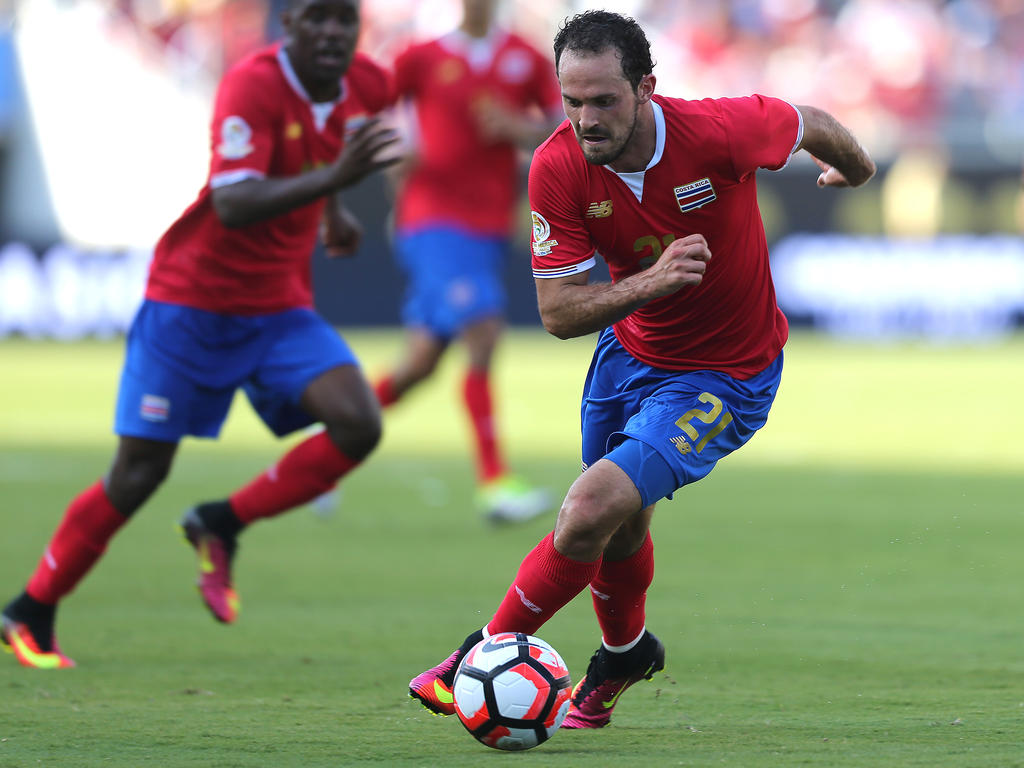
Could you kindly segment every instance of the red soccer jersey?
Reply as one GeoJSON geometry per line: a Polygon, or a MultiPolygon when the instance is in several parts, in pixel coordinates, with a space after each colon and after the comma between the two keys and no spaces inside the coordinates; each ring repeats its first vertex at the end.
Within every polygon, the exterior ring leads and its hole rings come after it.
{"type": "Polygon", "coordinates": [[[218,90],[212,123],[212,157],[208,179],[195,202],[174,222],[156,245],[146,292],[146,298],[223,313],[251,315],[312,306],[311,260],[325,203],[322,199],[272,218],[239,228],[224,227],[212,207],[211,189],[248,178],[293,176],[335,160],[342,148],[346,130],[391,103],[389,76],[369,59],[357,53],[342,83],[342,95],[336,103],[313,103],[307,95],[279,44],[262,49],[240,62],[225,75],[218,90]]]}
{"type": "Polygon", "coordinates": [[[533,269],[536,278],[553,278],[590,270],[598,252],[606,261],[614,283],[651,265],[669,242],[696,232],[706,237],[712,256],[701,284],[649,302],[613,326],[617,337],[627,351],[645,364],[671,370],[713,369],[743,380],[764,369],[779,353],[788,337],[788,323],[776,303],[765,236],[756,198],[755,170],[783,168],[803,135],[800,113],[785,101],[760,96],[696,101],[654,97],[657,138],[656,152],[645,172],[618,174],[606,167],[587,164],[567,121],[534,154],[529,186],[533,223],[533,269]]]}
{"type": "Polygon", "coordinates": [[[417,162],[404,182],[397,204],[397,227],[404,229],[440,224],[453,224],[481,234],[507,235],[513,228],[518,189],[517,148],[513,143],[489,141],[481,135],[474,113],[478,103],[492,99],[515,111],[537,106],[547,113],[560,112],[560,91],[551,62],[517,35],[500,31],[478,41],[457,30],[435,41],[413,45],[398,57],[394,66],[397,95],[413,100],[417,111],[417,162]]]}

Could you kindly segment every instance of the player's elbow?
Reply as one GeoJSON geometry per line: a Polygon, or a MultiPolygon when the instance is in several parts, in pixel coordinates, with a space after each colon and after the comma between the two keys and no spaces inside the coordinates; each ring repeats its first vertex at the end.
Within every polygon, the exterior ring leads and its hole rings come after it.
{"type": "Polygon", "coordinates": [[[564,340],[572,338],[579,335],[577,329],[554,313],[542,313],[541,317],[543,326],[548,333],[560,339],[564,340]]]}
{"type": "Polygon", "coordinates": [[[572,338],[575,335],[556,325],[545,323],[544,326],[548,333],[562,340],[572,338]]]}
{"type": "Polygon", "coordinates": [[[228,228],[238,228],[244,226],[249,223],[247,219],[240,210],[229,202],[214,196],[212,202],[213,208],[216,215],[221,224],[228,228]]]}
{"type": "Polygon", "coordinates": [[[590,328],[585,327],[589,321],[589,314],[586,309],[586,295],[580,295],[581,286],[580,279],[586,279],[584,275],[558,281],[554,280],[537,280],[538,311],[545,330],[552,335],[560,339],[570,339],[590,332],[590,328]]]}
{"type": "Polygon", "coordinates": [[[245,182],[235,184],[213,189],[210,200],[215,214],[222,225],[228,228],[238,228],[253,223],[254,219],[251,208],[240,194],[243,190],[245,182]]]}

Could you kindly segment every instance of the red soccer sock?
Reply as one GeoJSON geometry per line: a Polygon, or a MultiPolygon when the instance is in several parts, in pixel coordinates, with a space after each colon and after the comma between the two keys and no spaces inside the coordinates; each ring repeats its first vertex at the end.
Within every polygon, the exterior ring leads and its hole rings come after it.
{"type": "Polygon", "coordinates": [[[110,539],[128,519],[114,508],[107,497],[102,481],[98,481],[72,500],[28,584],[26,590],[33,599],[45,604],[54,605],[77,585],[103,554],[110,539]]]}
{"type": "Polygon", "coordinates": [[[638,551],[624,560],[616,561],[603,560],[596,577],[591,583],[591,589],[594,607],[602,632],[604,644],[608,646],[624,646],[634,641],[644,629],[646,592],[652,581],[654,572],[653,544],[649,531],[647,537],[638,551]]]}
{"type": "Polygon", "coordinates": [[[505,631],[533,634],[552,616],[585,588],[597,574],[601,566],[601,558],[591,562],[579,562],[560,554],[553,546],[553,534],[548,534],[524,559],[514,580],[494,616],[486,626],[489,633],[505,631]]]}
{"type": "Polygon", "coordinates": [[[477,451],[477,465],[479,481],[486,482],[495,479],[505,473],[505,466],[501,456],[494,421],[493,406],[488,371],[479,369],[468,370],[463,383],[463,398],[471,423],[477,451]]]}
{"type": "Polygon", "coordinates": [[[374,386],[374,392],[382,408],[386,408],[398,401],[399,397],[394,387],[394,376],[388,375],[379,380],[374,386]]]}
{"type": "Polygon", "coordinates": [[[229,500],[235,515],[244,526],[260,518],[271,517],[314,499],[332,489],[340,478],[361,463],[344,455],[334,444],[325,432],[320,432],[295,446],[281,458],[279,462],[232,495],[229,500]]]}

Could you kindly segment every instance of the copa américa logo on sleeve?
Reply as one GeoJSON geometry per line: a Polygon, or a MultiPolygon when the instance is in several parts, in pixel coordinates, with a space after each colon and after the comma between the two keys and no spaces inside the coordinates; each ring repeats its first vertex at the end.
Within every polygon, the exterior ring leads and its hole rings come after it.
{"type": "Polygon", "coordinates": [[[553,247],[558,245],[557,240],[550,238],[550,225],[544,217],[539,213],[531,210],[533,241],[532,247],[534,254],[539,257],[549,255],[552,251],[553,247]]]}
{"type": "Polygon", "coordinates": [[[251,141],[252,137],[252,129],[241,116],[233,115],[225,118],[221,125],[221,141],[217,148],[218,154],[226,160],[236,160],[244,158],[252,152],[254,148],[251,141]]]}

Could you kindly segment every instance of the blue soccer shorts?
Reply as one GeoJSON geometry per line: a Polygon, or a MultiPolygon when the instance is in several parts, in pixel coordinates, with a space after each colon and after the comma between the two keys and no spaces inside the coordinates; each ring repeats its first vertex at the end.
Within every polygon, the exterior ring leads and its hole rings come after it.
{"type": "Polygon", "coordinates": [[[584,387],[581,411],[583,467],[587,467],[603,457],[613,462],[629,476],[638,489],[645,507],[706,476],[720,459],[746,443],[758,429],[765,424],[780,382],[783,361],[781,352],[767,368],[750,379],[740,380],[719,372],[706,370],[679,372],[650,367],[630,355],[617,340],[611,327],[601,333],[584,387]]]}
{"type": "Polygon", "coordinates": [[[487,317],[504,315],[506,301],[502,273],[509,244],[506,237],[477,235],[452,226],[438,226],[396,233],[396,256],[408,280],[401,318],[406,326],[423,328],[444,341],[452,340],[467,326],[487,317]]]}
{"type": "Polygon", "coordinates": [[[300,407],[299,401],[308,384],[332,367],[358,363],[351,349],[332,326],[310,309],[298,309],[260,316],[225,315],[146,299],[141,306],[129,331],[116,409],[115,434],[177,443],[184,435],[217,438],[236,390],[242,387],[260,418],[278,437],[314,423],[313,417],[300,407]]]}

